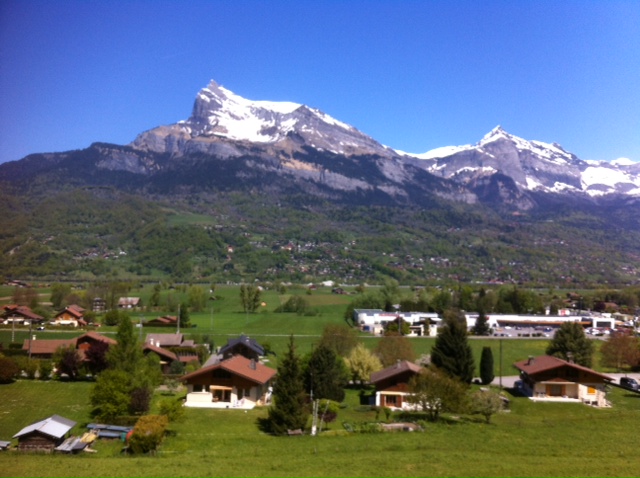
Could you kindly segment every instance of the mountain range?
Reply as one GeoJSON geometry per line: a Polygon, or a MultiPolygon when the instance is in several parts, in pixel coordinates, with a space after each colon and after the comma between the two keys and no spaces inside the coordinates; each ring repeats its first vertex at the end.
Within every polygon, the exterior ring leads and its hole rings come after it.
{"type": "MultiPolygon", "coordinates": [[[[239,194],[256,209],[274,206],[301,209],[333,222],[336,209],[360,208],[361,215],[371,208],[394,208],[393,222],[398,222],[397,215],[434,214],[439,217],[462,208],[495,223],[487,229],[509,229],[515,217],[539,224],[570,219],[581,228],[585,226],[575,219],[578,213],[600,237],[618,229],[618,242],[603,245],[608,254],[622,254],[611,261],[618,265],[636,260],[635,247],[623,242],[640,233],[640,163],[584,161],[557,144],[523,139],[496,127],[474,145],[441,147],[423,154],[411,154],[385,146],[359,130],[315,108],[291,102],[252,101],[239,96],[212,81],[197,93],[190,118],[142,132],[128,145],[95,143],[85,149],[64,152],[32,154],[21,160],[0,165],[0,182],[6,207],[10,198],[22,198],[21,210],[34,211],[27,204],[62,193],[79,190],[110,191],[121,199],[122,194],[175,205],[193,212],[210,214],[229,195],[239,194]]],[[[3,254],[14,254],[19,241],[7,241],[3,254]]],[[[325,230],[346,225],[326,224],[325,230]]],[[[468,225],[452,223],[448,219],[447,227],[468,225]]],[[[469,213],[454,214],[458,219],[469,213]]],[[[350,231],[356,237],[363,231],[350,231]]],[[[535,229],[532,234],[546,235],[535,229]]],[[[425,223],[417,227],[424,232],[425,223]]]]}

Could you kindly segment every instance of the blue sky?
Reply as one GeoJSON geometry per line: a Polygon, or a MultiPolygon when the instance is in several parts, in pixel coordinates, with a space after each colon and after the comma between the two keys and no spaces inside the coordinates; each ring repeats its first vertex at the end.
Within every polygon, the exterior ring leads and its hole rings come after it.
{"type": "Polygon", "coordinates": [[[558,143],[581,158],[612,160],[623,156],[640,162],[640,0],[523,1],[513,0],[456,1],[346,0],[289,1],[65,0],[0,0],[0,162],[19,159],[30,153],[81,149],[96,141],[126,144],[142,131],[188,118],[196,95],[212,79],[237,94],[253,100],[292,101],[315,107],[396,149],[419,154],[440,146],[474,143],[498,124],[513,134],[527,139],[558,143]]]}

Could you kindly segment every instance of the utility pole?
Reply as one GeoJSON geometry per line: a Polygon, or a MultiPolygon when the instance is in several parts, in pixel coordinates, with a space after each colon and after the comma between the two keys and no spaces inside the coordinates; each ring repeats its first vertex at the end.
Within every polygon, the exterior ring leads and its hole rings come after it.
{"type": "Polygon", "coordinates": [[[499,370],[500,375],[499,384],[501,391],[502,389],[502,355],[503,349],[502,347],[503,341],[501,337],[499,340],[500,349],[499,347],[500,354],[499,352],[500,359],[499,370]]]}

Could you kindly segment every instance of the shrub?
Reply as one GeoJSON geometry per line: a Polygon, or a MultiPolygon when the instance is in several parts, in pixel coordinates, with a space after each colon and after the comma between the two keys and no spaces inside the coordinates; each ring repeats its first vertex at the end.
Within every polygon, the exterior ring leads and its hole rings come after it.
{"type": "Polygon", "coordinates": [[[184,408],[182,405],[181,401],[174,399],[165,399],[160,402],[159,407],[160,414],[166,416],[170,422],[178,421],[183,418],[184,414],[184,408]]]}
{"type": "Polygon", "coordinates": [[[162,441],[168,422],[167,416],[163,415],[146,415],[139,418],[134,428],[129,440],[129,444],[130,448],[133,453],[147,453],[155,451],[162,441]]]}
{"type": "Polygon", "coordinates": [[[0,356],[0,383],[9,383],[13,381],[20,371],[19,367],[14,360],[8,357],[0,356]]]}
{"type": "Polygon", "coordinates": [[[39,367],[39,379],[42,380],[49,380],[51,377],[52,372],[53,368],[52,362],[49,360],[40,360],[39,367]]]}

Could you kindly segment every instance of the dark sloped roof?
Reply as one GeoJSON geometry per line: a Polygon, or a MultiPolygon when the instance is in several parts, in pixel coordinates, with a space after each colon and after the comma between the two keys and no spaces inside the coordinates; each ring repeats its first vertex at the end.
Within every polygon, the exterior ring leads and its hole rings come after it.
{"type": "Polygon", "coordinates": [[[606,380],[613,380],[612,377],[607,376],[591,369],[574,363],[569,362],[553,356],[546,355],[542,355],[533,358],[524,360],[514,363],[514,366],[519,370],[526,373],[531,376],[543,372],[561,367],[570,367],[591,374],[598,376],[606,380]]]}
{"type": "Polygon", "coordinates": [[[375,383],[408,371],[419,373],[421,369],[420,366],[408,361],[401,361],[380,371],[372,373],[370,379],[371,383],[375,383]]]}
{"type": "Polygon", "coordinates": [[[220,349],[220,353],[224,355],[227,351],[231,350],[238,345],[243,345],[247,347],[255,352],[260,356],[264,355],[264,348],[255,340],[248,337],[243,334],[240,337],[233,339],[228,340],[228,343],[220,349]]]}

